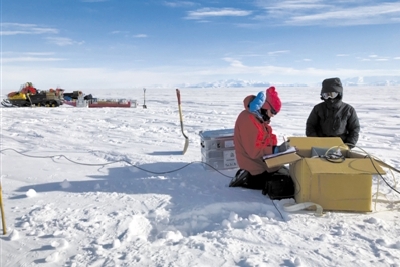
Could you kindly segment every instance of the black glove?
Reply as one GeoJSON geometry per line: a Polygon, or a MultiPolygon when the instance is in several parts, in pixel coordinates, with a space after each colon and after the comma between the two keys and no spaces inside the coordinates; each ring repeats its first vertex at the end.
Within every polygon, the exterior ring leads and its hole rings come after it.
{"type": "Polygon", "coordinates": [[[350,142],[345,141],[345,144],[350,148],[348,149],[352,149],[356,146],[354,145],[350,142]]]}
{"type": "Polygon", "coordinates": [[[275,146],[273,152],[274,153],[280,153],[286,151],[288,149],[289,149],[290,146],[288,141],[286,141],[284,142],[278,146],[275,146]]]}

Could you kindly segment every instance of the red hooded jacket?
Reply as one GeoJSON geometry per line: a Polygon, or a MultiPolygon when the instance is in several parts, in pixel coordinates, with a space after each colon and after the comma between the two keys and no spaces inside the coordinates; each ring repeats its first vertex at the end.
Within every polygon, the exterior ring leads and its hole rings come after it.
{"type": "Polygon", "coordinates": [[[254,95],[250,95],[243,100],[245,109],[239,115],[236,121],[234,131],[234,138],[235,150],[237,162],[240,168],[249,171],[251,175],[257,175],[266,171],[273,172],[279,169],[279,167],[271,169],[267,167],[262,157],[265,155],[273,153],[273,146],[277,146],[277,139],[276,135],[272,133],[272,129],[268,122],[263,122],[254,114],[249,111],[248,105],[255,97],[254,95]]]}

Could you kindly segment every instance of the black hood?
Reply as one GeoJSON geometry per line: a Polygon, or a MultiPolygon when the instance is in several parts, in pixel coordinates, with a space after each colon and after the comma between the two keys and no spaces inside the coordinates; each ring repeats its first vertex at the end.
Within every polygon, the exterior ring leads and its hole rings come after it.
{"type": "Polygon", "coordinates": [[[343,93],[343,89],[341,81],[339,78],[327,78],[329,79],[325,79],[322,83],[321,96],[323,92],[324,93],[331,92],[336,92],[342,95],[343,93]]]}

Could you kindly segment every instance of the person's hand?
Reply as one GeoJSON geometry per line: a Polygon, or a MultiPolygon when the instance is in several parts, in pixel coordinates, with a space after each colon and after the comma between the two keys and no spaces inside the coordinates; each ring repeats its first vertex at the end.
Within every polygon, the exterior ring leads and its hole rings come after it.
{"type": "Polygon", "coordinates": [[[275,147],[274,149],[274,153],[280,153],[286,151],[290,146],[288,141],[283,142],[281,145],[275,147]]]}

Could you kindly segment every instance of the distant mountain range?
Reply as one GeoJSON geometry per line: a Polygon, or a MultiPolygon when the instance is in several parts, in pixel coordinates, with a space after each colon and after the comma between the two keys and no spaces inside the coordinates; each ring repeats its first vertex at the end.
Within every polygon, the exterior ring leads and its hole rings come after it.
{"type": "MultiPolygon", "coordinates": [[[[236,79],[229,79],[227,80],[221,80],[214,82],[203,82],[195,84],[188,84],[188,83],[179,85],[180,88],[232,88],[255,87],[268,87],[273,84],[273,85],[281,87],[304,87],[319,86],[322,82],[309,83],[311,84],[303,83],[274,83],[261,81],[257,81],[236,79]]],[[[358,77],[342,79],[343,86],[400,86],[400,76],[369,76],[367,77],[358,77]]]]}
{"type": "MultiPolygon", "coordinates": [[[[182,88],[233,88],[254,87],[268,87],[272,85],[273,84],[269,82],[258,81],[246,80],[234,79],[230,79],[228,80],[221,80],[214,82],[205,82],[194,84],[184,84],[178,85],[182,88]]],[[[273,83],[275,86],[294,87],[306,87],[310,85],[303,83],[301,83],[285,84],[281,83],[273,83]]]]}
{"type": "Polygon", "coordinates": [[[343,78],[342,83],[347,86],[399,86],[400,84],[400,76],[369,76],[367,77],[357,77],[344,79],[343,78]]]}

